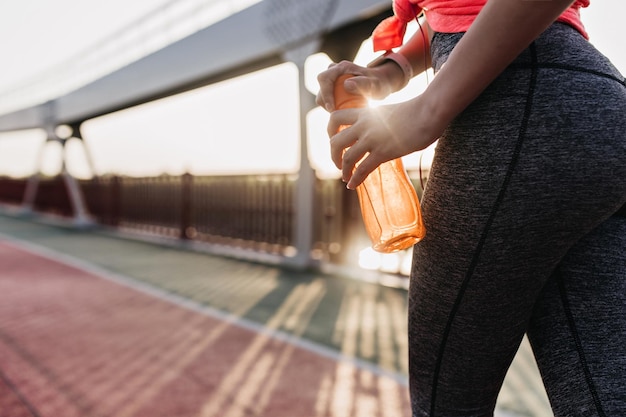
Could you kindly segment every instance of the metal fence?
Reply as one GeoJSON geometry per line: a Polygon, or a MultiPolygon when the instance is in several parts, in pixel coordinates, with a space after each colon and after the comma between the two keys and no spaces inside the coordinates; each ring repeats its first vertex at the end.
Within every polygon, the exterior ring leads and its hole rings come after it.
{"type": "MultiPolygon", "coordinates": [[[[99,224],[161,236],[221,244],[288,256],[294,249],[294,206],[296,175],[269,175],[197,176],[185,174],[180,176],[136,177],[108,176],[79,181],[90,216],[99,224]]],[[[317,180],[315,190],[313,258],[322,260],[341,263],[340,255],[348,243],[347,235],[364,234],[356,194],[347,190],[339,180],[317,180]]],[[[32,208],[39,212],[71,217],[73,213],[63,178],[59,177],[39,179],[37,195],[32,208]]],[[[17,205],[22,203],[28,179],[0,178],[0,202],[17,205]]]]}
{"type": "MultiPolygon", "coordinates": [[[[78,182],[83,194],[89,215],[97,224],[137,233],[195,242],[202,242],[286,257],[295,254],[295,198],[296,176],[285,174],[262,175],[200,176],[185,174],[180,176],[130,177],[108,175],[78,182]]],[[[370,244],[364,230],[357,194],[347,189],[339,179],[316,179],[313,213],[313,236],[311,257],[316,260],[343,266],[359,266],[359,253],[370,244]]],[[[39,178],[36,196],[30,208],[35,211],[69,218],[75,215],[63,176],[52,178],[39,178]]],[[[0,178],[0,203],[16,206],[23,204],[29,179],[0,178]]],[[[413,182],[421,199],[421,182],[414,178],[413,182]]],[[[394,266],[384,272],[407,274],[394,266]]],[[[398,259],[410,258],[410,253],[402,253],[398,259]]]]}

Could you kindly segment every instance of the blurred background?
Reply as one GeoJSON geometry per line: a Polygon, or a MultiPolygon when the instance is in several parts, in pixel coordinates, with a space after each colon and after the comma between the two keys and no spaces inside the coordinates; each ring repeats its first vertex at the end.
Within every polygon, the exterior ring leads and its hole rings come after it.
{"type": "MultiPolygon", "coordinates": [[[[356,192],[346,190],[329,158],[326,112],[315,106],[316,76],[334,59],[353,59],[363,65],[374,58],[369,32],[392,9],[390,0],[106,0],[24,0],[0,2],[0,343],[0,414],[12,417],[25,415],[206,416],[386,416],[408,414],[407,377],[406,292],[412,254],[410,249],[385,255],[372,251],[362,223],[356,192]],[[134,91],[150,77],[166,73],[175,78],[195,64],[219,69],[179,88],[172,88],[83,117],[72,96],[84,99],[85,108],[95,106],[90,91],[107,103],[134,91]],[[276,55],[256,66],[245,61],[248,45],[275,45],[276,55]],[[59,125],[53,117],[66,111],[69,104],[80,115],[59,125]],[[2,129],[39,119],[38,128],[2,129]],[[219,66],[238,54],[244,57],[237,67],[219,66]],[[132,72],[142,62],[160,62],[142,72],[132,72]],[[130,81],[106,84],[121,74],[131,74],[130,81]],[[170,50],[170,60],[145,61],[170,50]],[[111,91],[91,87],[103,80],[111,91]]],[[[497,417],[550,416],[550,408],[529,344],[524,340],[498,399],[497,417]]],[[[622,0],[595,0],[582,14],[592,42],[626,74],[626,55],[620,30],[626,6],[622,0]]],[[[403,158],[410,178],[421,197],[435,150],[431,147],[403,158]]],[[[422,92],[433,75],[427,71],[384,102],[402,101],[422,92]]],[[[419,29],[411,23],[407,37],[419,29]]]]}
{"type": "MultiPolygon", "coordinates": [[[[194,174],[280,172],[296,172],[298,161],[297,85],[297,71],[292,64],[284,64],[231,80],[89,121],[83,126],[94,156],[95,174],[114,173],[139,176],[190,172],[194,174]],[[236,140],[224,140],[235,132],[236,140]],[[271,132],[261,138],[258,132],[271,132]]],[[[181,36],[202,28],[209,21],[251,4],[256,1],[222,1],[205,15],[194,14],[179,18],[187,8],[197,7],[198,1],[137,0],[133,1],[61,0],[53,2],[42,0],[25,0],[18,2],[1,2],[0,7],[0,54],[3,64],[0,68],[0,112],[4,113],[32,100],[24,90],[36,81],[39,89],[48,88],[60,92],[73,86],[51,85],[72,60],[81,59],[83,68],[74,66],[73,83],[81,73],[107,71],[159,47],[159,35],[162,46],[181,36]],[[170,30],[149,31],[133,40],[129,25],[137,32],[144,26],[153,25],[160,20],[169,21],[170,30]],[[98,46],[110,47],[109,59],[97,59],[106,51],[97,51],[98,46]],[[18,93],[8,97],[7,92],[18,93]]],[[[591,7],[583,10],[583,18],[591,37],[591,42],[608,55],[623,73],[626,69],[626,52],[620,43],[619,18],[626,10],[626,4],[618,0],[592,2],[591,7]]],[[[6,133],[0,142],[0,175],[22,177],[33,173],[39,142],[44,140],[42,131],[6,133]]],[[[336,175],[336,171],[329,163],[324,126],[325,114],[316,112],[310,116],[316,120],[309,142],[312,163],[320,175],[336,175]]],[[[76,177],[87,178],[92,175],[80,148],[68,145],[68,168],[76,177]]],[[[315,75],[331,61],[326,56],[313,56],[307,68],[308,87],[316,93],[315,75]]],[[[52,145],[44,159],[42,171],[50,176],[59,170],[59,158],[53,154],[59,151],[52,145]]],[[[373,55],[367,42],[356,60],[367,62],[373,55]]],[[[422,86],[416,85],[410,95],[422,86]]]]}
{"type": "MultiPolygon", "coordinates": [[[[307,147],[306,157],[318,180],[337,180],[338,172],[330,161],[326,130],[327,114],[321,108],[312,109],[306,116],[307,139],[300,141],[299,72],[295,63],[287,62],[83,121],[79,129],[84,140],[73,139],[71,132],[57,131],[58,137],[69,136],[67,142],[47,141],[47,133],[42,129],[0,132],[0,177],[26,179],[37,173],[52,179],[65,170],[74,178],[91,182],[95,178],[152,178],[192,176],[196,177],[281,175],[287,177],[297,175],[301,167],[301,144],[307,147]]],[[[3,64],[0,68],[0,114],[8,113],[61,96],[259,2],[255,0],[142,0],[132,1],[61,0],[54,2],[39,0],[0,3],[0,54],[3,64]]],[[[611,58],[622,72],[626,72],[626,53],[618,40],[619,17],[626,13],[626,4],[617,0],[592,2],[591,7],[583,10],[583,18],[594,45],[611,58]]],[[[427,176],[433,147],[405,157],[405,165],[420,194],[427,176]]],[[[317,93],[316,75],[332,61],[325,53],[313,53],[305,59],[304,76],[306,87],[311,94],[317,93]]],[[[403,100],[422,91],[432,74],[415,78],[406,90],[391,97],[387,101],[403,100]]],[[[346,211],[345,196],[322,209],[317,225],[331,218],[330,212],[346,211]]],[[[361,265],[380,269],[382,257],[368,252],[366,242],[355,253],[363,251],[361,265]]],[[[326,258],[347,245],[322,236],[323,253],[315,256],[326,258]]],[[[356,62],[367,63],[374,57],[370,41],[366,39],[355,58],[356,62]]],[[[407,272],[409,256],[393,257],[391,270],[407,272]]],[[[102,190],[92,184],[83,186],[88,206],[96,204],[88,197],[93,194],[102,195],[102,190]]],[[[291,246],[290,237],[274,238],[272,243],[291,246]]],[[[198,235],[200,227],[184,225],[189,231],[189,237],[198,235]]],[[[344,231],[337,223],[328,224],[329,234],[333,228],[344,231]]],[[[205,51],[219,60],[221,51],[205,51]]],[[[126,225],[140,221],[135,218],[126,220],[126,225]]],[[[120,219],[108,219],[119,226],[120,219]]],[[[412,24],[409,34],[417,29],[412,24]]]]}

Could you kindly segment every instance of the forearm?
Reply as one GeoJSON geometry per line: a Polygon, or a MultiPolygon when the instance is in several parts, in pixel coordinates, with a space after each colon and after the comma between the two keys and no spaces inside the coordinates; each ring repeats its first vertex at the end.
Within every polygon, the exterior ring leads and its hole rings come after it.
{"type": "Polygon", "coordinates": [[[572,4],[573,0],[489,0],[467,32],[455,47],[445,64],[424,93],[434,115],[446,125],[470,104],[508,65],[566,9],[572,4]]]}
{"type": "MultiPolygon", "coordinates": [[[[440,137],[452,120],[480,95],[485,88],[538,36],[574,1],[570,0],[488,0],[475,21],[450,54],[447,61],[423,93],[408,101],[379,107],[375,109],[348,109],[332,112],[327,132],[331,138],[331,154],[334,162],[342,171],[342,177],[347,183],[348,188],[355,188],[381,163],[425,148],[440,137]],[[349,127],[338,132],[340,125],[349,127]]],[[[417,58],[418,54],[409,50],[402,51],[408,57],[417,58]]],[[[419,65],[416,58],[415,65],[419,65]]]]}
{"type": "Polygon", "coordinates": [[[406,58],[411,68],[409,72],[402,64],[388,58],[382,65],[378,62],[384,58],[382,56],[371,62],[367,67],[377,67],[381,79],[387,79],[393,91],[397,91],[403,88],[408,82],[411,77],[419,74],[431,67],[430,46],[430,30],[426,20],[421,20],[419,28],[397,52],[406,58]]]}
{"type": "Polygon", "coordinates": [[[412,65],[414,75],[417,75],[425,71],[431,67],[430,42],[432,35],[430,27],[425,19],[421,19],[419,23],[420,25],[416,33],[397,51],[406,57],[412,65]]]}

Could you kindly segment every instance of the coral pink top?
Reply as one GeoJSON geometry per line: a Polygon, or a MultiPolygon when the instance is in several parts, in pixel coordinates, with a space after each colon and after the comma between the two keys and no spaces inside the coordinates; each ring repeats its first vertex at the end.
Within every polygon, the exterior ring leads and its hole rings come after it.
{"type": "MultiPolygon", "coordinates": [[[[407,23],[414,20],[423,10],[430,26],[437,32],[451,33],[467,31],[487,0],[394,0],[393,8],[395,16],[384,21],[374,30],[374,47],[375,51],[384,50],[389,50],[402,44],[402,40],[407,23]]],[[[588,36],[580,17],[580,7],[588,7],[590,0],[577,0],[556,20],[570,25],[577,29],[588,40],[588,36]]]]}

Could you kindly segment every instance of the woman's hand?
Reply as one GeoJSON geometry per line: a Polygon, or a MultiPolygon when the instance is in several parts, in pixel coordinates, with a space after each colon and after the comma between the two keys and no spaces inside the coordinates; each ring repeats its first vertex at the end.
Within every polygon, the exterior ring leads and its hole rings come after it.
{"type": "Polygon", "coordinates": [[[334,111],[331,115],[328,127],[331,149],[331,157],[336,166],[342,170],[342,178],[349,189],[354,189],[375,169],[382,163],[426,148],[441,136],[449,121],[435,116],[421,95],[414,99],[402,103],[370,108],[353,108],[334,111]],[[340,131],[341,126],[348,126],[340,131]]]}
{"type": "MultiPolygon", "coordinates": [[[[390,61],[373,68],[362,67],[346,60],[336,64],[331,64],[328,69],[318,75],[320,90],[317,96],[317,103],[331,113],[328,129],[329,137],[331,137],[331,156],[336,166],[343,171],[343,180],[348,183],[348,188],[355,188],[372,171],[381,163],[393,159],[398,155],[404,155],[412,152],[410,139],[406,140],[403,147],[400,140],[390,139],[400,136],[401,130],[391,127],[395,121],[388,120],[398,106],[389,106],[374,108],[335,110],[334,89],[336,81],[341,75],[348,74],[353,75],[343,83],[347,92],[376,99],[382,99],[401,88],[404,83],[404,73],[396,63],[390,61]],[[353,173],[356,163],[360,161],[367,152],[368,156],[353,173]],[[338,133],[339,126],[350,126],[338,133]]],[[[406,128],[411,128],[410,115],[405,115],[406,128]]]]}
{"type": "Polygon", "coordinates": [[[318,80],[320,87],[316,100],[317,104],[321,106],[331,113],[335,110],[334,93],[334,88],[335,82],[339,76],[346,74],[354,75],[349,80],[345,81],[344,85],[347,92],[354,94],[362,95],[369,98],[382,99],[399,89],[403,85],[404,75],[401,68],[392,61],[387,62],[379,66],[373,68],[361,67],[349,61],[344,61],[331,64],[328,69],[318,75],[318,80]]]}

